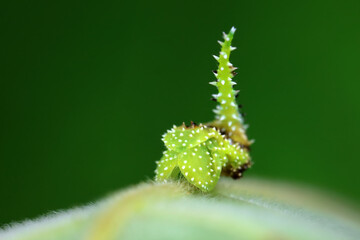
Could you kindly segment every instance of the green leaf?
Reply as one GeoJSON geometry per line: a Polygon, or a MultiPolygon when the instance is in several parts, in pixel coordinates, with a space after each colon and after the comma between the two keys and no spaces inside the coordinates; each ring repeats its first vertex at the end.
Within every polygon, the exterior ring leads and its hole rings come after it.
{"type": "Polygon", "coordinates": [[[114,194],[96,204],[86,207],[49,215],[36,220],[10,226],[0,232],[0,240],[31,240],[80,239],[95,240],[166,239],[243,239],[248,240],[281,239],[315,239],[340,240],[360,239],[360,221],[358,209],[347,202],[334,196],[291,184],[253,179],[244,179],[240,181],[236,181],[222,177],[211,194],[205,194],[198,191],[194,192],[192,187],[186,182],[162,183],[145,183],[114,194]]]}

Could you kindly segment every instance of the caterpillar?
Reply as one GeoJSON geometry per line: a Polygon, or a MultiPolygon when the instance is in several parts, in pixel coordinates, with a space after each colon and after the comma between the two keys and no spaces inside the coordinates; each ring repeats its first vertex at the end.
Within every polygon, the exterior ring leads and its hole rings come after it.
{"type": "Polygon", "coordinates": [[[230,46],[236,29],[233,26],[228,34],[223,33],[224,41],[218,41],[221,46],[221,50],[219,56],[214,56],[219,65],[217,70],[213,71],[217,80],[209,83],[218,88],[218,93],[212,95],[212,99],[218,102],[216,109],[214,109],[215,117],[214,121],[204,124],[196,124],[191,122],[190,126],[186,126],[184,123],[180,126],[174,126],[164,134],[162,139],[166,148],[161,159],[157,162],[155,181],[162,182],[171,179],[185,178],[192,185],[204,192],[209,192],[215,187],[221,175],[230,176],[235,179],[240,178],[245,170],[252,166],[252,162],[249,153],[249,148],[252,143],[247,137],[243,118],[239,111],[239,105],[235,102],[239,91],[232,88],[236,83],[232,81],[236,68],[231,64],[229,60],[231,52],[237,48],[230,46]]]}

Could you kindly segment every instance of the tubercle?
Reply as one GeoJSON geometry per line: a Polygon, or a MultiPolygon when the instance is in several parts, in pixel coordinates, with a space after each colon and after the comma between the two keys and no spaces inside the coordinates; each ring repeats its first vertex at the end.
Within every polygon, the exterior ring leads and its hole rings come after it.
{"type": "Polygon", "coordinates": [[[218,69],[214,73],[217,81],[210,82],[210,84],[216,86],[218,90],[218,93],[211,96],[220,104],[214,110],[215,116],[215,121],[208,123],[209,126],[213,126],[219,129],[223,132],[227,134],[228,137],[246,147],[250,146],[252,142],[248,140],[246,133],[247,125],[244,125],[244,121],[242,116],[239,111],[239,106],[236,102],[236,98],[239,94],[239,90],[234,90],[233,86],[237,84],[231,79],[236,75],[235,71],[237,68],[233,66],[229,59],[232,51],[237,48],[230,46],[236,29],[233,26],[228,34],[223,33],[224,42],[218,41],[221,46],[221,50],[219,56],[214,56],[215,60],[219,63],[218,69]]]}

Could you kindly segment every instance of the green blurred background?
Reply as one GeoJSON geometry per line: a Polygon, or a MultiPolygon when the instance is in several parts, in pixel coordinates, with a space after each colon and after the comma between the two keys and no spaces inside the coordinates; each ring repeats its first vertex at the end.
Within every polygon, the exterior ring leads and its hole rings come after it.
{"type": "Polygon", "coordinates": [[[111,1],[10,1],[1,3],[0,130],[0,224],[34,217],[52,210],[62,209],[94,201],[111,192],[153,177],[155,160],[159,159],[164,148],[160,139],[162,134],[174,124],[191,121],[206,122],[212,119],[215,103],[208,99],[217,90],[207,82],[215,80],[211,71],[217,67],[211,55],[218,54],[221,31],[228,31],[233,24],[238,30],[233,44],[237,49],[231,57],[233,64],[239,68],[235,81],[239,83],[236,89],[241,89],[239,103],[243,103],[250,138],[257,139],[251,151],[255,165],[244,175],[299,182],[329,190],[356,202],[360,202],[359,151],[358,142],[360,138],[360,29],[360,1],[263,1],[111,1]]]}

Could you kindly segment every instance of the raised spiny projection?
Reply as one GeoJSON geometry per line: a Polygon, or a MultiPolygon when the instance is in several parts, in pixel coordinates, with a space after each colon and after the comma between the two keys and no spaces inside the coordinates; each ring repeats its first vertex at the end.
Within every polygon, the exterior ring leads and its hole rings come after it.
{"type": "Polygon", "coordinates": [[[235,179],[241,177],[243,172],[251,166],[251,160],[249,154],[249,147],[252,143],[248,139],[246,134],[242,116],[239,112],[239,107],[236,103],[236,97],[239,91],[232,89],[236,83],[232,81],[236,68],[229,62],[230,54],[235,48],[231,46],[231,42],[236,29],[233,27],[228,34],[224,34],[224,42],[219,41],[221,48],[220,56],[213,56],[218,61],[219,65],[218,70],[214,72],[217,80],[209,83],[217,87],[218,93],[213,95],[213,99],[217,101],[219,104],[214,111],[216,115],[214,121],[204,124],[197,125],[193,123],[189,126],[175,126],[164,134],[162,139],[167,149],[163,154],[163,156],[157,163],[156,175],[155,180],[161,182],[170,179],[184,178],[190,183],[201,190],[205,192],[211,191],[217,183],[221,175],[225,175],[230,176],[235,179]]]}

